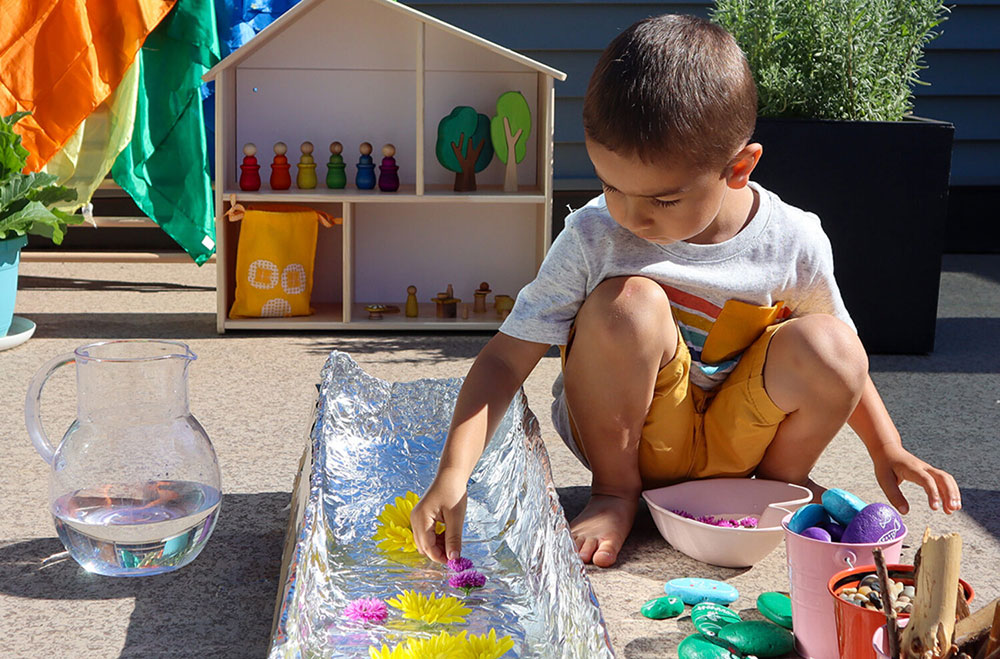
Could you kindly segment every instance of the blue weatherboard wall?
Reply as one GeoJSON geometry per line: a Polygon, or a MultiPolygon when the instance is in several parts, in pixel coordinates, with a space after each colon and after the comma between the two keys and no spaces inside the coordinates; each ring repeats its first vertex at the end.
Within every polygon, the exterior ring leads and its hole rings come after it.
{"type": "MultiPolygon", "coordinates": [[[[584,148],[581,120],[582,99],[591,70],[604,46],[623,28],[646,16],[671,12],[707,15],[711,2],[704,0],[686,2],[607,2],[552,0],[461,0],[406,0],[407,5],[568,73],[567,82],[556,82],[555,189],[597,188],[584,148]]],[[[929,67],[920,77],[932,85],[916,87],[915,115],[950,121],[956,125],[951,182],[953,186],[1000,186],[1000,107],[1000,0],[956,1],[941,36],[929,45],[925,59],[929,67]]]]}

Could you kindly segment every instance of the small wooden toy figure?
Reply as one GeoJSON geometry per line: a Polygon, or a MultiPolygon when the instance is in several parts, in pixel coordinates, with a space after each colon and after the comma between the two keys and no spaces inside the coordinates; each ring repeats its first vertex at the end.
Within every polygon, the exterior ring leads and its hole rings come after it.
{"type": "Polygon", "coordinates": [[[277,142],[273,148],[275,155],[271,167],[270,186],[272,190],[287,190],[291,187],[290,168],[286,155],[287,145],[283,142],[277,142]]]}
{"type": "Polygon", "coordinates": [[[501,320],[506,318],[508,316],[514,305],[514,299],[507,295],[495,295],[495,307],[498,316],[501,320]]]}
{"type": "Polygon", "coordinates": [[[248,191],[254,191],[259,190],[261,183],[259,172],[260,167],[255,156],[257,150],[255,144],[251,143],[247,143],[243,148],[244,158],[240,166],[241,174],[239,183],[241,190],[248,191]]]}
{"type": "Polygon", "coordinates": [[[312,155],[314,147],[311,142],[307,141],[302,143],[300,147],[302,155],[298,164],[298,171],[296,184],[299,189],[313,189],[317,186],[316,165],[312,155]]]}
{"type": "Polygon", "coordinates": [[[446,292],[437,293],[437,297],[431,300],[436,303],[436,317],[441,318],[457,318],[457,305],[462,301],[454,297],[453,290],[453,286],[449,283],[446,292]]]}
{"type": "Polygon", "coordinates": [[[372,151],[372,145],[367,142],[363,142],[359,148],[361,155],[357,164],[356,185],[358,189],[374,189],[376,183],[376,179],[374,171],[375,166],[371,155],[372,151]]]}
{"type": "Polygon", "coordinates": [[[398,167],[394,158],[395,152],[395,147],[391,144],[385,144],[382,150],[383,156],[379,172],[378,186],[381,191],[390,192],[398,190],[399,186],[398,167]]]}
{"type": "Polygon", "coordinates": [[[330,148],[331,155],[327,165],[328,169],[326,180],[327,187],[331,189],[342,189],[346,187],[345,163],[341,154],[343,149],[342,145],[339,141],[335,141],[330,144],[330,148]]]}
{"type": "Polygon", "coordinates": [[[473,311],[476,313],[482,313],[486,312],[486,297],[491,291],[487,282],[482,282],[474,293],[474,304],[473,311]]]}
{"type": "Polygon", "coordinates": [[[405,316],[408,317],[414,318],[418,317],[419,313],[418,301],[416,296],[417,290],[416,286],[411,285],[407,287],[407,297],[405,305],[405,316]]]}

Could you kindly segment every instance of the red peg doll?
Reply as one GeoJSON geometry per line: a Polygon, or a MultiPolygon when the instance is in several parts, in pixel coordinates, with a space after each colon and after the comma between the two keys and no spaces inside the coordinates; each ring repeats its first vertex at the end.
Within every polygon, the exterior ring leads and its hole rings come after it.
{"type": "Polygon", "coordinates": [[[253,143],[247,143],[243,148],[244,158],[241,167],[241,174],[239,183],[241,190],[248,191],[254,191],[259,190],[261,183],[259,172],[260,167],[255,156],[257,149],[253,143]]]}
{"type": "Polygon", "coordinates": [[[284,142],[277,142],[274,146],[274,150],[275,156],[271,167],[270,186],[272,190],[284,190],[289,189],[291,185],[290,166],[286,157],[287,147],[284,142]]]}

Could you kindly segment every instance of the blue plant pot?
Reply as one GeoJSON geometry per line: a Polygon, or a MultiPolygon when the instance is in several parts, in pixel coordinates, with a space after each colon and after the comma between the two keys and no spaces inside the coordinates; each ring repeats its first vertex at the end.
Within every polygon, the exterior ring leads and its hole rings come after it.
{"type": "Polygon", "coordinates": [[[13,316],[17,290],[18,270],[20,251],[27,243],[27,237],[23,236],[0,241],[0,337],[7,335],[13,316]]]}

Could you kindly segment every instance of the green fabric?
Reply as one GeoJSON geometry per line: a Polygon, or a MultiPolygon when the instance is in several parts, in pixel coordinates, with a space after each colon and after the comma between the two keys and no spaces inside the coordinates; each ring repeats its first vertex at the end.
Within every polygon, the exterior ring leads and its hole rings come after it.
{"type": "Polygon", "coordinates": [[[143,212],[155,221],[201,266],[215,250],[215,221],[201,98],[201,76],[220,59],[213,4],[211,0],[180,0],[171,12],[148,37],[137,59],[141,68],[135,122],[131,142],[118,157],[111,170],[114,181],[129,193],[143,212]]]}

